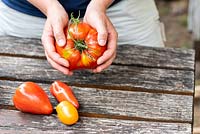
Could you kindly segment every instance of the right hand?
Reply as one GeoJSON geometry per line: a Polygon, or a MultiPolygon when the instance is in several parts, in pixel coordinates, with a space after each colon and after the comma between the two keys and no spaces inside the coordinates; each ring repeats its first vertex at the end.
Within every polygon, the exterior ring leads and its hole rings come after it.
{"type": "Polygon", "coordinates": [[[68,15],[65,10],[62,6],[57,0],[54,4],[53,2],[52,5],[47,11],[47,19],[44,28],[41,40],[45,50],[45,54],[49,63],[56,69],[67,75],[72,75],[73,73],[71,70],[70,72],[68,68],[69,66],[69,62],[63,58],[57,53],[54,45],[56,40],[59,46],[64,46],[66,42],[66,37],[64,33],[64,28],[67,26],[68,22],[68,15]]]}

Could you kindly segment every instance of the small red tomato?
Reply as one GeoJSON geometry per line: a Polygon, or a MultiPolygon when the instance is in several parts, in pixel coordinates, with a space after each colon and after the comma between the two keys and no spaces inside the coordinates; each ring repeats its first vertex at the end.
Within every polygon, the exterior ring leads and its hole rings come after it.
{"type": "Polygon", "coordinates": [[[53,110],[53,108],[47,95],[42,89],[40,86],[35,83],[31,82],[26,82],[22,84],[17,88],[13,97],[13,102],[16,108],[21,111],[24,112],[26,112],[34,114],[51,114],[53,110]]]}
{"type": "Polygon", "coordinates": [[[56,107],[57,114],[60,121],[65,124],[67,125],[71,125],[76,123],[78,121],[78,117],[79,118],[77,109],[68,101],[63,101],[59,103],[56,107]]]}
{"type": "Polygon", "coordinates": [[[68,101],[78,109],[79,108],[79,104],[74,94],[73,93],[72,89],[67,85],[64,83],[60,81],[56,81],[51,85],[50,90],[51,94],[59,101],[57,102],[61,102],[66,100],[68,101]]]}

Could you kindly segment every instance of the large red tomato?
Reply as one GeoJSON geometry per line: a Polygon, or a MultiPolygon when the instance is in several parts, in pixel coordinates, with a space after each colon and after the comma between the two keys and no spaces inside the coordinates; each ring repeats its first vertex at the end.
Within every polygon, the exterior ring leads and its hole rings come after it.
{"type": "Polygon", "coordinates": [[[105,46],[100,46],[98,43],[97,38],[98,34],[96,30],[89,25],[83,22],[80,22],[79,20],[72,17],[71,22],[72,22],[69,26],[69,27],[65,29],[65,33],[67,36],[67,42],[65,46],[63,47],[58,46],[58,45],[56,42],[55,44],[57,52],[64,58],[69,61],[70,66],[69,67],[70,70],[81,69],[92,69],[96,67],[97,65],[97,59],[103,54],[107,47],[105,46]]]}
{"type": "Polygon", "coordinates": [[[26,82],[22,84],[16,89],[14,96],[13,94],[13,102],[16,108],[21,111],[24,112],[32,113],[33,114],[50,114],[53,112],[53,108],[49,99],[47,95],[41,87],[35,83],[31,82],[26,82]]]}

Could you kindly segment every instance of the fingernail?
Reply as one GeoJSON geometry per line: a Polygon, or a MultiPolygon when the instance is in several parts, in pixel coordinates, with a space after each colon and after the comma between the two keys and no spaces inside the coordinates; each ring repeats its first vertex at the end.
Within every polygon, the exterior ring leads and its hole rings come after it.
{"type": "Polygon", "coordinates": [[[62,61],[63,65],[65,65],[65,67],[69,67],[69,63],[66,61],[62,61]]]}
{"type": "Polygon", "coordinates": [[[59,64],[60,62],[63,66],[68,67],[69,65],[68,61],[64,60],[66,59],[60,58],[59,59],[59,64]]]}
{"type": "Polygon", "coordinates": [[[103,63],[102,62],[101,60],[97,60],[97,64],[99,65],[103,63]]]}
{"type": "Polygon", "coordinates": [[[63,62],[63,64],[66,66],[64,67],[69,67],[68,63],[67,62],[63,62]]]}
{"type": "Polygon", "coordinates": [[[98,67],[97,70],[98,73],[102,71],[102,68],[100,67],[98,67]]]}
{"type": "Polygon", "coordinates": [[[101,45],[105,45],[106,43],[106,41],[101,39],[100,41],[99,39],[99,44],[101,45]]]}
{"type": "Polygon", "coordinates": [[[64,46],[65,44],[65,40],[63,39],[59,39],[58,42],[59,47],[60,46],[64,46]]]}

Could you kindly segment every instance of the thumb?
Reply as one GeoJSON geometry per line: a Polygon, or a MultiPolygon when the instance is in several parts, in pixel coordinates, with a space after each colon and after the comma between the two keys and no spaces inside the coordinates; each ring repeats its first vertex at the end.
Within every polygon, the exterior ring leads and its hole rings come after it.
{"type": "Polygon", "coordinates": [[[66,38],[64,32],[64,27],[62,27],[62,25],[57,24],[53,26],[53,31],[55,39],[58,45],[62,47],[63,46],[66,44],[66,38]]]}
{"type": "Polygon", "coordinates": [[[106,44],[108,35],[107,29],[105,24],[101,23],[96,27],[98,34],[98,39],[97,37],[99,45],[104,46],[106,44]]]}

